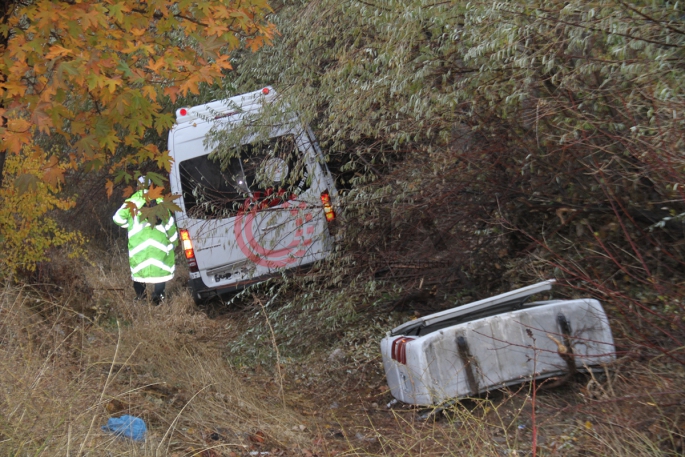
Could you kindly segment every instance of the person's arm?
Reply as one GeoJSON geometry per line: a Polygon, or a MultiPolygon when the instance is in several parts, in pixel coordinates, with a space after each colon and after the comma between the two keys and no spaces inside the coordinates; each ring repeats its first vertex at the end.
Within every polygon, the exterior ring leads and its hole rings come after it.
{"type": "Polygon", "coordinates": [[[122,205],[119,210],[115,213],[113,217],[113,221],[118,225],[123,228],[128,228],[131,218],[131,212],[127,205],[128,201],[127,199],[122,205]]]}
{"type": "Polygon", "coordinates": [[[178,240],[178,232],[173,215],[170,214],[169,219],[165,224],[165,228],[169,241],[174,245],[172,246],[177,247],[179,243],[178,240]]]}

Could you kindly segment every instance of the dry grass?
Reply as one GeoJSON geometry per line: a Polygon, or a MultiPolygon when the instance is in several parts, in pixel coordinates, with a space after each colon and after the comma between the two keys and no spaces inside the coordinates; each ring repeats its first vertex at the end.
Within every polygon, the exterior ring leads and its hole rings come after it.
{"type": "Polygon", "coordinates": [[[383,407],[369,408],[369,400],[359,403],[358,424],[343,420],[339,423],[348,448],[347,455],[362,456],[583,456],[682,456],[685,443],[685,372],[682,366],[665,364],[658,360],[650,363],[634,360],[620,360],[604,374],[579,375],[563,388],[538,391],[534,401],[530,384],[523,385],[517,390],[494,392],[487,398],[472,399],[454,403],[432,412],[433,416],[426,421],[427,410],[420,411],[400,404],[391,411],[383,407]],[[533,449],[533,433],[537,444],[533,449]]]}
{"type": "Polygon", "coordinates": [[[300,393],[298,408],[310,419],[309,428],[315,430],[317,447],[313,450],[316,455],[377,456],[389,457],[442,456],[682,456],[685,436],[685,368],[662,358],[648,360],[624,357],[601,373],[575,375],[566,385],[551,389],[539,388],[534,400],[531,383],[492,393],[488,396],[456,402],[435,410],[420,409],[398,403],[389,410],[385,405],[392,400],[383,376],[377,374],[373,363],[360,363],[349,358],[340,364],[330,364],[322,355],[319,360],[310,359],[310,364],[290,367],[285,375],[289,405],[294,406],[294,392],[300,393]],[[429,420],[424,417],[429,413],[434,414],[429,420]]]}
{"type": "Polygon", "coordinates": [[[55,300],[39,298],[27,288],[6,287],[0,296],[0,383],[2,390],[0,397],[0,455],[120,455],[143,456],[174,455],[230,455],[252,449],[296,448],[306,441],[302,430],[292,428],[302,422],[298,415],[284,408],[276,393],[244,383],[222,356],[221,350],[230,335],[219,323],[208,319],[194,308],[190,297],[175,284],[171,285],[169,303],[158,307],[135,304],[124,256],[119,255],[88,268],[87,277],[95,293],[69,309],[55,300]],[[109,417],[130,414],[143,418],[148,426],[147,439],[143,445],[115,437],[100,430],[109,417]]]}
{"type": "Polygon", "coordinates": [[[37,293],[34,287],[5,286],[0,295],[0,455],[71,456],[248,456],[263,451],[282,456],[586,456],[669,456],[682,455],[685,435],[685,368],[661,357],[652,360],[624,357],[602,375],[578,376],[563,388],[538,391],[534,401],[530,385],[448,405],[433,416],[439,420],[423,420],[420,411],[407,406],[384,407],[391,399],[376,359],[347,358],[344,362],[330,363],[327,354],[313,354],[306,360],[295,361],[274,350],[273,366],[257,366],[255,370],[231,367],[223,353],[240,332],[241,321],[230,318],[210,319],[194,306],[183,286],[183,271],[169,287],[170,301],[159,307],[134,303],[125,254],[92,256],[101,260],[85,268],[83,278],[91,292],[87,297],[64,291],[61,296],[37,293]],[[144,444],[116,438],[100,429],[109,418],[129,414],[143,418],[149,428],[144,444]]]}

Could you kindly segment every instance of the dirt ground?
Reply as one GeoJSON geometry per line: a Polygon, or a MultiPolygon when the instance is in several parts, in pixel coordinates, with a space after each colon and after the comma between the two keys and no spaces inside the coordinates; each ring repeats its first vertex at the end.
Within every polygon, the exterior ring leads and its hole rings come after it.
{"type": "MultiPolygon", "coordinates": [[[[685,367],[663,357],[647,358],[636,352],[620,352],[617,361],[601,373],[577,374],[561,386],[550,389],[527,383],[433,408],[419,408],[393,401],[386,382],[378,342],[370,335],[362,355],[340,341],[331,347],[312,344],[312,353],[296,358],[284,355],[259,361],[245,359],[241,364],[230,350],[238,336],[249,330],[248,309],[209,313],[194,306],[189,296],[180,293],[164,306],[134,305],[114,287],[102,288],[92,317],[88,321],[60,306],[37,312],[29,310],[26,295],[6,302],[1,323],[8,338],[0,348],[5,410],[22,412],[21,419],[0,430],[0,449],[42,449],[45,442],[55,442],[67,450],[74,441],[89,449],[107,449],[108,455],[191,457],[312,456],[626,456],[683,455],[685,440],[685,367]],[[144,418],[149,426],[149,438],[142,447],[121,443],[92,425],[126,413],[144,418]],[[23,423],[32,417],[42,420],[39,425],[23,423]],[[160,454],[160,446],[166,446],[169,452],[160,454]]],[[[629,347],[619,341],[616,347],[629,347]]]]}
{"type": "MultiPolygon", "coordinates": [[[[287,406],[302,416],[304,425],[296,425],[312,436],[309,447],[286,449],[272,447],[267,443],[254,443],[247,455],[264,452],[274,455],[330,456],[338,455],[388,456],[499,455],[573,456],[589,455],[682,455],[685,432],[685,369],[663,362],[647,363],[633,356],[625,356],[601,373],[578,373],[563,385],[551,389],[539,388],[533,396],[533,385],[526,383],[504,390],[495,391],[474,399],[466,399],[436,408],[416,407],[395,401],[387,386],[379,351],[377,358],[359,363],[341,351],[311,355],[306,362],[285,362],[276,367],[243,367],[240,374],[246,382],[259,385],[284,401],[287,406]]],[[[216,319],[233,319],[231,313],[216,319]]]]}

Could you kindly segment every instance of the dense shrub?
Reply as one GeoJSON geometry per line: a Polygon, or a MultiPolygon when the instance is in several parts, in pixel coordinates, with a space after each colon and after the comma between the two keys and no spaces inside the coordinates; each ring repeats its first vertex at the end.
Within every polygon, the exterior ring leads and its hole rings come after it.
{"type": "Polygon", "coordinates": [[[77,232],[70,232],[59,225],[52,215],[53,210],[67,210],[73,206],[73,201],[56,195],[57,187],[33,178],[43,176],[42,162],[44,158],[41,154],[26,148],[22,154],[9,156],[5,164],[5,183],[0,188],[0,198],[3,203],[0,207],[0,242],[4,253],[0,259],[0,280],[13,276],[18,272],[33,271],[37,263],[49,258],[50,251],[66,245],[70,254],[77,255],[84,238],[77,232]]]}
{"type": "MultiPolygon", "coordinates": [[[[282,35],[272,48],[237,56],[231,81],[241,93],[266,83],[275,85],[286,101],[313,125],[346,192],[346,244],[333,278],[359,292],[349,292],[343,300],[376,307],[379,312],[398,308],[406,297],[420,301],[478,297],[553,275],[572,287],[567,293],[597,296],[615,311],[627,315],[631,334],[643,347],[664,351],[683,346],[683,214],[683,51],[685,27],[681,5],[665,1],[559,1],[519,0],[511,2],[336,1],[285,1],[277,5],[275,19],[282,35]]],[[[341,300],[321,297],[322,309],[337,309],[341,300]]]]}

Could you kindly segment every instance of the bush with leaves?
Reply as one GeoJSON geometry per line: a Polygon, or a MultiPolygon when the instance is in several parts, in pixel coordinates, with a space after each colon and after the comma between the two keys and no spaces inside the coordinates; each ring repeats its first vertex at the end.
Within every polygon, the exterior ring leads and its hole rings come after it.
{"type": "Polygon", "coordinates": [[[3,247],[3,254],[0,259],[0,278],[12,277],[17,271],[33,271],[37,262],[47,259],[51,249],[65,246],[72,255],[79,254],[79,248],[85,240],[76,232],[70,232],[60,227],[50,213],[55,210],[66,210],[73,206],[73,202],[56,196],[58,189],[52,185],[41,180],[31,181],[26,180],[25,176],[41,177],[45,160],[40,152],[25,148],[21,154],[10,156],[6,162],[5,171],[7,181],[0,191],[0,197],[3,203],[0,207],[0,242],[3,247]]]}
{"type": "MultiPolygon", "coordinates": [[[[277,5],[274,21],[282,34],[273,46],[251,54],[239,53],[230,80],[240,92],[255,89],[255,85],[274,84],[290,107],[314,127],[345,192],[346,240],[331,274],[348,290],[345,300],[356,303],[353,309],[399,310],[412,297],[414,309],[422,302],[447,300],[449,305],[553,276],[572,287],[566,293],[597,296],[615,313],[625,313],[626,332],[646,350],[667,353],[685,342],[684,304],[685,284],[683,156],[685,13],[678,2],[605,0],[595,1],[518,0],[510,2],[351,1],[287,1],[277,5]],[[364,296],[365,284],[376,284],[374,297],[364,296]]],[[[333,316],[341,303],[324,292],[318,299],[333,316]]]]}

